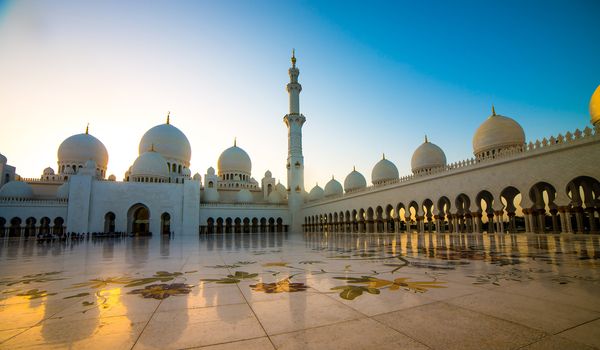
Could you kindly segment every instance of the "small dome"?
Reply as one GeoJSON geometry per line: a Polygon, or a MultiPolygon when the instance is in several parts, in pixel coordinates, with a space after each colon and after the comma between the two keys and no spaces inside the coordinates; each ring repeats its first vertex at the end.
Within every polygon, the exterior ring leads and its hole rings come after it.
{"type": "Polygon", "coordinates": [[[188,166],[191,158],[191,147],[186,135],[167,121],[167,123],[155,126],[147,131],[143,136],[139,144],[139,153],[140,155],[152,148],[166,159],[172,159],[180,162],[187,166],[188,166]]]}
{"type": "Polygon", "coordinates": [[[600,123],[600,85],[598,85],[590,100],[589,107],[590,114],[591,118],[591,122],[594,126],[600,123]]]}
{"type": "Polygon", "coordinates": [[[347,176],[344,181],[344,188],[346,192],[354,191],[355,190],[365,188],[367,183],[365,177],[359,172],[354,169],[353,170],[353,171],[347,175],[347,176]]]}
{"type": "Polygon", "coordinates": [[[210,203],[215,203],[219,202],[220,198],[220,196],[216,188],[204,188],[203,195],[203,199],[202,197],[203,202],[210,203]]]}
{"type": "Polygon", "coordinates": [[[278,182],[275,187],[276,192],[277,191],[284,196],[287,194],[287,190],[286,187],[279,182],[278,182]]]}
{"type": "Polygon", "coordinates": [[[48,175],[53,175],[55,174],[54,170],[50,167],[48,167],[43,170],[43,175],[50,176],[48,175]]]}
{"type": "Polygon", "coordinates": [[[188,168],[183,168],[182,171],[182,175],[185,177],[191,177],[191,170],[188,168]]]}
{"type": "Polygon", "coordinates": [[[332,178],[326,185],[324,189],[324,196],[327,197],[335,196],[343,194],[343,189],[341,184],[336,180],[332,177],[332,178]]]}
{"type": "Polygon", "coordinates": [[[116,181],[116,176],[113,174],[111,174],[108,178],[109,181],[116,181]]]}
{"type": "Polygon", "coordinates": [[[320,186],[319,188],[318,183],[316,186],[312,188],[308,196],[309,201],[313,201],[322,199],[324,196],[324,191],[320,186]]]}
{"type": "Polygon", "coordinates": [[[154,151],[148,151],[139,156],[135,161],[131,168],[130,175],[134,177],[143,176],[165,178],[169,178],[169,169],[166,161],[163,156],[159,153],[154,151]]]}
{"type": "Polygon", "coordinates": [[[442,167],[446,166],[446,157],[444,151],[438,146],[430,142],[425,137],[425,142],[420,145],[414,152],[411,161],[411,167],[413,173],[417,173],[424,170],[428,170],[442,167]]]}
{"type": "Polygon", "coordinates": [[[385,158],[385,154],[382,159],[373,167],[371,177],[373,184],[381,184],[381,183],[399,178],[399,173],[397,167],[390,161],[385,158]]]}
{"type": "Polygon", "coordinates": [[[272,174],[271,171],[267,170],[264,175],[265,178],[272,178],[272,174]]]}
{"type": "Polygon", "coordinates": [[[20,181],[10,181],[2,186],[0,189],[0,198],[14,198],[27,199],[33,197],[33,191],[31,186],[27,183],[20,181]]]}
{"type": "Polygon", "coordinates": [[[7,163],[7,159],[4,155],[0,154],[0,164],[5,164],[7,163]]]}
{"type": "Polygon", "coordinates": [[[514,119],[496,114],[493,108],[492,115],[485,120],[478,128],[473,138],[473,145],[474,155],[478,156],[488,151],[498,151],[515,147],[522,148],[525,143],[525,134],[522,127],[514,119]]]}
{"type": "Polygon", "coordinates": [[[60,199],[68,199],[69,193],[69,182],[66,182],[57,188],[56,197],[60,199]]]}
{"type": "Polygon", "coordinates": [[[57,154],[59,164],[83,164],[89,160],[94,160],[99,167],[103,169],[106,169],[108,161],[108,153],[103,143],[93,136],[87,133],[74,135],[64,140],[59,147],[57,154]]]}
{"type": "Polygon", "coordinates": [[[250,203],[253,201],[253,197],[249,190],[247,189],[241,189],[241,190],[237,192],[235,199],[236,203],[250,203]]]}
{"type": "Polygon", "coordinates": [[[201,181],[201,175],[199,173],[195,173],[193,177],[193,180],[197,181],[201,181]]]}
{"type": "Polygon", "coordinates": [[[211,175],[209,176],[215,175],[215,169],[213,167],[209,167],[207,170],[207,175],[211,175]]]}
{"type": "Polygon", "coordinates": [[[219,175],[224,173],[239,172],[247,174],[251,174],[251,162],[250,158],[246,152],[241,148],[235,145],[222,152],[218,160],[218,171],[219,175]]]}
{"type": "Polygon", "coordinates": [[[268,202],[272,204],[278,204],[282,203],[283,199],[283,196],[277,191],[273,191],[269,194],[268,198],[268,202]]]}

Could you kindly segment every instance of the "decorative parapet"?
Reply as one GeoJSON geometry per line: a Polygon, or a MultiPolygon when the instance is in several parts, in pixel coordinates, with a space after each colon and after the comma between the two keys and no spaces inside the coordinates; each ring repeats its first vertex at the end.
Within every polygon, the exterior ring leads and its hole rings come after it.
{"type": "Polygon", "coordinates": [[[403,176],[398,179],[390,180],[377,185],[373,185],[360,189],[355,189],[350,192],[313,201],[306,203],[312,205],[318,203],[349,196],[381,189],[385,187],[408,182],[418,179],[422,179],[426,177],[485,164],[490,164],[518,157],[526,157],[531,154],[553,150],[557,147],[567,147],[596,139],[600,139],[600,124],[593,128],[587,127],[582,131],[577,129],[573,132],[568,132],[540,140],[531,141],[525,144],[523,148],[513,148],[501,151],[493,155],[467,159],[448,164],[444,167],[436,168],[415,174],[403,176]]]}
{"type": "Polygon", "coordinates": [[[20,178],[20,181],[28,183],[42,183],[57,184],[61,184],[67,181],[57,176],[53,176],[47,177],[49,176],[45,176],[42,178],[20,178]]]}
{"type": "Polygon", "coordinates": [[[287,208],[287,204],[281,204],[259,203],[261,204],[253,203],[200,203],[200,207],[212,208],[216,207],[223,208],[252,208],[263,209],[282,208],[287,208]]]}
{"type": "Polygon", "coordinates": [[[18,206],[22,207],[35,206],[68,206],[68,199],[34,199],[12,198],[2,198],[0,201],[0,206],[6,207],[11,206],[18,206]]]}

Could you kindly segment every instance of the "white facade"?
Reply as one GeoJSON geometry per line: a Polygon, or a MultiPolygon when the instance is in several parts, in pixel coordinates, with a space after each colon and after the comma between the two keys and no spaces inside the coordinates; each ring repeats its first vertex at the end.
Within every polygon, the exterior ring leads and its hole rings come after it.
{"type": "Polygon", "coordinates": [[[288,83],[289,109],[283,120],[288,129],[287,178],[285,187],[267,171],[259,182],[253,178],[251,158],[236,142],[222,153],[217,162],[217,170],[208,168],[203,180],[199,173],[191,177],[190,162],[192,149],[186,135],[170,123],[170,119],[145,133],[139,144],[139,154],[120,182],[114,175],[106,176],[108,153],[102,142],[87,132],[66,138],[58,150],[57,171],[46,167],[39,179],[22,179],[0,154],[0,232],[16,236],[44,234],[122,232],[137,234],[160,233],[188,234],[209,233],[309,231],[376,232],[397,232],[413,230],[420,232],[598,232],[600,199],[600,133],[598,89],[589,104],[593,128],[526,143],[525,132],[515,120],[492,112],[473,136],[474,158],[448,165],[442,148],[426,140],[416,148],[411,161],[413,174],[401,177],[396,166],[384,156],[372,169],[372,186],[367,186],[364,176],[355,169],[346,176],[344,186],[333,177],[324,188],[316,186],[307,193],[304,182],[304,159],[302,151],[302,128],[306,118],[301,114],[299,97],[302,87],[298,81],[299,71],[293,54],[288,83]]]}

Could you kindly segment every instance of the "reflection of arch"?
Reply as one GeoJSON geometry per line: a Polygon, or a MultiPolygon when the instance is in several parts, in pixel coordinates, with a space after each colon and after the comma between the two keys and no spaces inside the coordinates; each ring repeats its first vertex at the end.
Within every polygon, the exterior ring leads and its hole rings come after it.
{"type": "Polygon", "coordinates": [[[269,232],[275,232],[275,219],[271,217],[271,219],[270,217],[268,221],[269,227],[269,232]]]}
{"type": "Polygon", "coordinates": [[[267,225],[267,221],[266,218],[262,217],[260,220],[260,232],[266,232],[267,225]]]}
{"type": "Polygon", "coordinates": [[[242,222],[240,218],[238,217],[237,216],[234,220],[234,232],[237,233],[241,233],[242,228],[241,225],[242,222]]]}
{"type": "Polygon", "coordinates": [[[109,212],[105,214],[104,221],[104,232],[109,233],[115,232],[115,221],[116,217],[114,213],[113,212],[109,212]]]}
{"type": "Polygon", "coordinates": [[[255,217],[253,217],[251,223],[252,221],[252,229],[251,227],[252,233],[257,233],[258,231],[258,225],[259,223],[257,218],[255,217]]]}
{"type": "Polygon", "coordinates": [[[225,219],[225,233],[232,233],[232,224],[233,222],[231,218],[229,217],[225,219]]]}
{"type": "Polygon", "coordinates": [[[161,234],[170,234],[171,230],[170,229],[170,223],[171,217],[169,213],[166,212],[161,215],[161,234]]]}
{"type": "Polygon", "coordinates": [[[5,234],[5,230],[6,220],[4,217],[0,217],[0,235],[4,235],[5,234]]]}
{"type": "Polygon", "coordinates": [[[132,206],[128,211],[128,231],[133,234],[140,235],[146,235],[150,234],[150,212],[147,206],[143,204],[139,203],[132,206]]]}
{"type": "Polygon", "coordinates": [[[243,219],[243,232],[246,233],[250,233],[250,219],[246,217],[246,218],[243,219]]]}
{"type": "Polygon", "coordinates": [[[283,232],[283,222],[282,217],[281,219],[280,217],[276,219],[277,231],[278,232],[283,232]]]}

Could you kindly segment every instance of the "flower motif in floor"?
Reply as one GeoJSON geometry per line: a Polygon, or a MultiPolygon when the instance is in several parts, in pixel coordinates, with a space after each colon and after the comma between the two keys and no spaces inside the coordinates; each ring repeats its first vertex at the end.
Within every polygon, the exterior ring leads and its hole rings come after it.
{"type": "Polygon", "coordinates": [[[147,298],[152,298],[162,300],[174,295],[186,295],[190,293],[193,286],[182,283],[174,283],[172,284],[155,284],[147,286],[142,289],[136,289],[127,293],[130,294],[141,294],[142,297],[147,298]]]}
{"type": "Polygon", "coordinates": [[[279,293],[288,292],[286,293],[305,291],[309,287],[302,283],[294,283],[288,278],[282,280],[271,283],[258,283],[254,285],[249,286],[255,291],[269,293],[279,293]]]}

